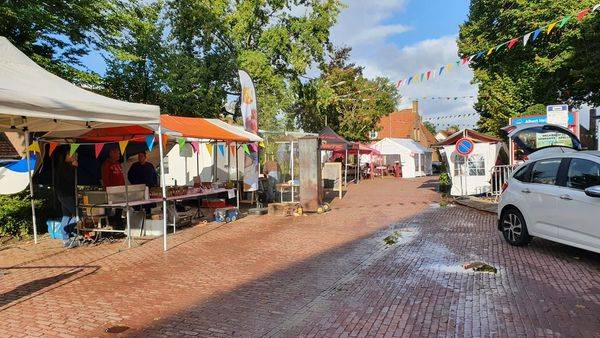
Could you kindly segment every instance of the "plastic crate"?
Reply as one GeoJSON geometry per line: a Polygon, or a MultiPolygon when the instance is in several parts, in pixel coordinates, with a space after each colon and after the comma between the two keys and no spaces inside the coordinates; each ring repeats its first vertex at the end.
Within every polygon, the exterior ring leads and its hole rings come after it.
{"type": "Polygon", "coordinates": [[[215,221],[218,222],[223,222],[227,223],[235,221],[239,216],[238,208],[234,207],[228,207],[226,208],[220,208],[216,209],[214,213],[215,221]]]}

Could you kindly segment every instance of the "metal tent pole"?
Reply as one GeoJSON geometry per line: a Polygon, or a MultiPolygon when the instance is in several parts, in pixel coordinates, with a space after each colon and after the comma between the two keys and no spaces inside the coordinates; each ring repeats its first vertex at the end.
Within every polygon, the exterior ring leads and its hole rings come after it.
{"type": "Polygon", "coordinates": [[[292,139],[291,144],[291,201],[293,204],[294,200],[294,143],[292,139]]]}
{"type": "Polygon", "coordinates": [[[344,180],[346,187],[348,183],[347,179],[347,175],[348,167],[347,168],[348,162],[348,151],[347,146],[346,144],[345,151],[345,163],[344,180]]]}
{"type": "Polygon", "coordinates": [[[36,244],[38,243],[37,232],[37,225],[35,208],[34,197],[33,185],[31,167],[30,161],[29,140],[29,131],[26,129],[24,134],[25,136],[26,157],[28,173],[29,178],[30,198],[32,213],[33,232],[34,238],[34,243],[36,244]]]}
{"type": "Polygon", "coordinates": [[[236,169],[236,192],[237,202],[236,200],[238,210],[239,212],[240,202],[240,194],[239,175],[239,153],[238,144],[239,143],[235,142],[235,147],[236,155],[235,153],[236,169]]]}
{"type": "Polygon", "coordinates": [[[166,184],[164,168],[163,156],[164,154],[162,132],[162,127],[159,123],[158,129],[159,151],[159,155],[161,178],[162,195],[163,217],[163,250],[167,252],[167,211],[166,188],[166,184]]]}

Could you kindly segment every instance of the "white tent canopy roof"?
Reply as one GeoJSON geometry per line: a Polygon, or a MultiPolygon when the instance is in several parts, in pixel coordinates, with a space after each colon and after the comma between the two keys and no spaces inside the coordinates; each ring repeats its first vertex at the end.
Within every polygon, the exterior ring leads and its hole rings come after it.
{"type": "Polygon", "coordinates": [[[425,154],[433,151],[423,146],[417,142],[411,139],[395,138],[385,138],[372,145],[372,148],[376,149],[383,155],[393,155],[408,152],[418,154],[425,154]]]}
{"type": "Polygon", "coordinates": [[[38,65],[15,47],[4,37],[0,37],[0,131],[17,130],[27,127],[29,131],[77,130],[83,127],[107,127],[124,124],[141,125],[156,124],[160,123],[160,111],[158,106],[132,103],[109,98],[83,89],[47,71],[38,65]]]}

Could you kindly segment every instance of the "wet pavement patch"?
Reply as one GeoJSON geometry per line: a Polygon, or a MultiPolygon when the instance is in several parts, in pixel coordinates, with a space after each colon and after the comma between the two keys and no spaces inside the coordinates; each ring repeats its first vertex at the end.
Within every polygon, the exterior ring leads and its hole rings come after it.
{"type": "Polygon", "coordinates": [[[476,272],[482,272],[497,273],[497,268],[494,267],[486,263],[480,262],[471,262],[463,264],[463,268],[467,270],[471,269],[476,272]]]}

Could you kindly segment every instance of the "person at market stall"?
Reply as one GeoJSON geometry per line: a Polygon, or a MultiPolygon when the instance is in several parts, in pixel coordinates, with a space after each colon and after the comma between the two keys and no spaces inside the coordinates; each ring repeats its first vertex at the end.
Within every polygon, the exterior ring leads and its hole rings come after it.
{"type": "MultiPolygon", "coordinates": [[[[101,174],[102,182],[104,187],[122,186],[125,185],[125,182],[121,165],[120,160],[120,155],[118,147],[114,147],[109,150],[109,154],[107,158],[103,163],[101,169],[101,174]]],[[[108,219],[112,222],[114,222],[115,226],[121,229],[123,225],[122,214],[122,209],[114,209],[114,216],[108,219]]]]}
{"type": "Polygon", "coordinates": [[[69,155],[67,149],[63,149],[57,152],[56,157],[57,161],[55,173],[55,185],[54,187],[57,198],[61,206],[61,211],[62,215],[61,222],[61,238],[63,242],[63,246],[67,248],[73,248],[78,246],[76,229],[75,228],[77,222],[76,217],[75,184],[76,171],[78,165],[77,158],[77,154],[69,155]]]}
{"type": "Polygon", "coordinates": [[[402,168],[399,161],[395,161],[394,166],[394,174],[396,178],[401,178],[402,176],[402,168]]]}
{"type": "MultiPolygon", "coordinates": [[[[132,164],[128,172],[128,179],[131,184],[145,184],[148,188],[157,187],[158,185],[158,176],[155,168],[153,164],[147,161],[147,156],[146,152],[140,152],[138,155],[138,161],[132,164]]],[[[147,216],[151,214],[151,209],[157,205],[155,204],[144,205],[144,209],[147,216]]],[[[133,209],[136,210],[140,210],[140,206],[133,209]]]]}

